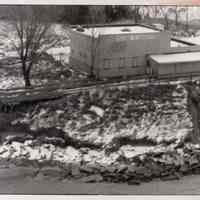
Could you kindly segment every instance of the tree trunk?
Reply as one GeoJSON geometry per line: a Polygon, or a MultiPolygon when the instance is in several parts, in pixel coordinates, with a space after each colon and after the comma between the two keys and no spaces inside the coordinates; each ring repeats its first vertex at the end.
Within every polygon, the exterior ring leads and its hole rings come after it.
{"type": "Polygon", "coordinates": [[[175,23],[177,29],[178,26],[178,7],[176,5],[175,16],[175,23]]]}
{"type": "Polygon", "coordinates": [[[24,75],[25,88],[26,87],[27,88],[31,86],[30,77],[30,73],[26,72],[24,75]]]}
{"type": "Polygon", "coordinates": [[[187,6],[186,15],[186,31],[190,30],[189,29],[189,8],[187,6]]]}
{"type": "Polygon", "coordinates": [[[169,25],[168,18],[169,17],[165,16],[165,29],[168,30],[169,29],[169,25]]]}
{"type": "Polygon", "coordinates": [[[30,73],[31,65],[33,64],[29,64],[29,66],[27,66],[26,61],[27,60],[23,60],[22,63],[22,70],[25,86],[27,88],[31,86],[30,77],[30,73]]]}
{"type": "Polygon", "coordinates": [[[90,72],[89,76],[90,78],[94,78],[95,77],[94,70],[94,65],[93,62],[90,68],[90,72]]]}
{"type": "Polygon", "coordinates": [[[135,23],[138,23],[138,7],[139,6],[135,5],[134,16],[135,23]]]}

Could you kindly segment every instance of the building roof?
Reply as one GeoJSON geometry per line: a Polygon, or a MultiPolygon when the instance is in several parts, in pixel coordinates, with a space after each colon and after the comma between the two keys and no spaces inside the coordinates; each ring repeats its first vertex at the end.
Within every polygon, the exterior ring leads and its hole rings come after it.
{"type": "Polygon", "coordinates": [[[160,64],[164,64],[181,63],[196,62],[200,62],[200,52],[188,52],[184,53],[179,53],[167,54],[151,55],[150,54],[150,58],[156,62],[156,63],[160,64]]]}
{"type": "Polygon", "coordinates": [[[184,47],[189,45],[183,43],[172,40],[170,42],[170,47],[184,47]]]}
{"type": "MultiPolygon", "coordinates": [[[[88,28],[84,28],[84,32],[81,32],[81,33],[89,35],[97,34],[98,35],[108,35],[121,34],[134,33],[132,34],[144,33],[148,33],[159,32],[158,30],[148,27],[138,25],[126,26],[121,25],[117,26],[112,26],[98,27],[88,28]]],[[[77,31],[75,27],[73,30],[77,31]]]]}
{"type": "Polygon", "coordinates": [[[170,42],[170,46],[173,47],[178,47],[191,46],[195,46],[195,44],[191,42],[183,40],[183,39],[172,37],[170,42]]]}

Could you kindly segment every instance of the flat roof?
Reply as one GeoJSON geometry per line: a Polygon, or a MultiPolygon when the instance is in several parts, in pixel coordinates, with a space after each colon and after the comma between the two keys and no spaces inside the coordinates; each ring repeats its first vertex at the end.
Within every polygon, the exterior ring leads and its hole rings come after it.
{"type": "MultiPolygon", "coordinates": [[[[82,28],[85,30],[82,32],[79,33],[81,33],[89,35],[94,35],[92,34],[101,35],[108,35],[121,34],[134,33],[132,34],[144,33],[148,33],[159,32],[159,31],[152,28],[138,25],[126,26],[121,25],[117,26],[110,26],[100,27],[86,28],[82,28]],[[126,31],[127,30],[129,31],[126,31]]],[[[76,30],[76,28],[73,28],[73,30],[79,32],[79,31],[76,30]]]]}
{"type": "Polygon", "coordinates": [[[200,45],[200,36],[197,36],[195,37],[181,38],[182,40],[192,43],[196,45],[200,45]]]}
{"type": "Polygon", "coordinates": [[[200,62],[200,52],[188,52],[184,53],[179,53],[167,54],[151,55],[150,54],[150,58],[156,62],[156,63],[160,64],[164,64],[181,63],[196,62],[200,62]]]}

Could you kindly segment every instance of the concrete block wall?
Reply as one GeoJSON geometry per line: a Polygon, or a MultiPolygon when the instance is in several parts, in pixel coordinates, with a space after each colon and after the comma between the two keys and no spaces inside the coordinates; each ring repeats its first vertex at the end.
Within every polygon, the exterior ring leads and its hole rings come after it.
{"type": "MultiPolygon", "coordinates": [[[[138,75],[142,75],[146,73],[148,69],[147,62],[149,60],[150,65],[154,74],[158,73],[162,74],[169,73],[174,73],[174,67],[171,63],[169,66],[162,67],[152,61],[148,59],[148,55],[153,54],[164,54],[182,52],[200,51],[200,46],[190,45],[192,46],[178,47],[170,47],[171,36],[169,32],[164,32],[134,33],[115,34],[109,35],[100,35],[95,39],[88,35],[78,31],[69,30],[69,33],[71,41],[71,49],[70,62],[75,68],[89,73],[91,68],[92,62],[92,53],[93,46],[97,46],[96,51],[94,64],[95,68],[94,70],[98,78],[121,76],[138,75]]],[[[184,70],[189,70],[185,65],[183,70],[181,64],[179,71],[184,70]]],[[[195,71],[199,69],[193,63],[192,67],[195,71]]]]}

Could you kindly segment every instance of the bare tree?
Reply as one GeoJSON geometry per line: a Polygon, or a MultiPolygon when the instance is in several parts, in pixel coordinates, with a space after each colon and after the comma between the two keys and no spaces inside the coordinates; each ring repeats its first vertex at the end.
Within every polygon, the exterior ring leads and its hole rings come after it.
{"type": "Polygon", "coordinates": [[[97,30],[93,27],[91,29],[91,33],[90,54],[91,58],[90,73],[90,77],[92,77],[92,79],[95,75],[94,71],[96,63],[96,59],[98,58],[98,53],[100,41],[100,35],[97,30]]]}
{"type": "Polygon", "coordinates": [[[185,26],[187,32],[189,29],[189,7],[187,7],[189,6],[185,7],[186,19],[186,25],[185,26]]]}
{"type": "Polygon", "coordinates": [[[89,19],[91,20],[89,20],[91,24],[104,23],[106,22],[106,17],[105,6],[89,6],[89,19]]]}
{"type": "Polygon", "coordinates": [[[181,14],[186,12],[186,8],[185,7],[181,7],[176,5],[177,6],[174,6],[169,9],[168,8],[168,12],[175,15],[175,22],[176,28],[179,24],[179,19],[181,14]]]}
{"type": "Polygon", "coordinates": [[[26,88],[31,86],[30,75],[31,70],[38,61],[42,53],[55,46],[59,41],[59,39],[53,31],[52,27],[52,20],[51,16],[55,14],[52,9],[47,8],[49,7],[35,6],[17,6],[9,8],[9,21],[12,28],[15,36],[12,40],[13,45],[18,55],[21,62],[22,72],[26,88]]]}
{"type": "Polygon", "coordinates": [[[133,15],[134,19],[134,22],[137,23],[138,23],[141,17],[140,13],[142,6],[136,5],[134,7],[133,13],[134,17],[133,15]]]}
{"type": "Polygon", "coordinates": [[[163,17],[165,22],[165,29],[167,29],[168,31],[169,27],[169,17],[170,13],[168,11],[170,7],[164,6],[159,6],[158,11],[159,9],[159,11],[163,17]]]}
{"type": "MultiPolygon", "coordinates": [[[[100,41],[100,35],[96,29],[95,27],[91,27],[91,31],[90,50],[91,61],[90,70],[90,77],[94,77],[95,76],[94,71],[95,66],[96,62],[96,60],[98,57],[98,53],[100,41]]],[[[106,21],[105,11],[105,7],[93,6],[91,6],[90,9],[90,20],[92,25],[99,23],[99,22],[102,23],[106,21]]]]}

